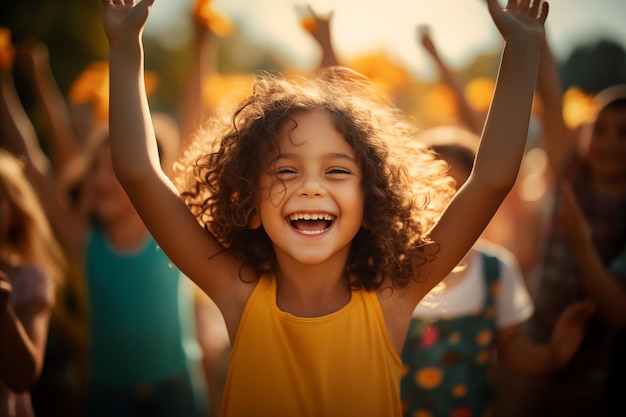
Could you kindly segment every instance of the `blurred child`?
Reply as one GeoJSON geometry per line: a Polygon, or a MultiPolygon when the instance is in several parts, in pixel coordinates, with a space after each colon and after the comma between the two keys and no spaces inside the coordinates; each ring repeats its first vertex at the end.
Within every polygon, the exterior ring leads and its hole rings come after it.
{"type": "Polygon", "coordinates": [[[34,416],[29,391],[38,379],[43,365],[49,321],[54,303],[54,287],[62,277],[64,262],[62,252],[51,230],[36,194],[23,171],[23,167],[17,158],[4,149],[0,149],[0,340],[0,415],[11,417],[34,416]]]}
{"type": "MultiPolygon", "coordinates": [[[[521,325],[533,313],[533,306],[515,256],[502,246],[480,239],[452,272],[422,300],[414,311],[402,355],[407,370],[402,382],[402,397],[405,417],[423,414],[438,417],[457,415],[490,415],[494,412],[498,392],[497,375],[495,365],[529,373],[549,372],[567,362],[576,351],[592,308],[589,303],[581,302],[571,306],[560,318],[558,327],[548,345],[538,346],[530,342],[522,336],[521,325]]],[[[449,172],[459,188],[466,182],[473,166],[477,140],[472,132],[453,126],[442,126],[422,132],[418,139],[431,147],[449,166],[449,172]]]]}
{"type": "MultiPolygon", "coordinates": [[[[207,412],[205,379],[202,372],[201,353],[195,332],[194,305],[190,283],[159,249],[113,174],[107,130],[101,126],[95,126],[75,155],[63,167],[54,167],[41,148],[32,126],[7,76],[4,85],[0,110],[7,144],[23,157],[38,188],[37,192],[46,198],[46,212],[71,261],[80,267],[86,284],[89,312],[89,390],[85,416],[205,416],[207,412]],[[71,180],[80,185],[82,193],[77,204],[72,201],[69,191],[74,183],[64,183],[71,180]],[[62,179],[60,170],[73,173],[62,179]]],[[[158,129],[160,159],[168,173],[179,146],[178,129],[163,115],[155,115],[154,122],[158,129]]]]}
{"type": "MultiPolygon", "coordinates": [[[[84,415],[87,354],[87,308],[82,273],[73,256],[69,256],[64,277],[64,285],[57,287],[55,304],[50,322],[44,367],[38,383],[31,392],[34,411],[41,417],[63,415],[67,417],[78,417],[84,415]]],[[[76,131],[64,98],[57,85],[51,70],[47,46],[33,38],[21,43],[16,49],[15,70],[21,71],[32,90],[38,112],[42,119],[51,156],[49,164],[45,155],[38,156],[39,145],[35,143],[28,149],[34,160],[40,160],[39,170],[30,170],[30,178],[39,184],[38,190],[56,188],[56,174],[53,167],[64,167],[79,153],[82,143],[76,131]]],[[[19,118],[20,107],[17,95],[11,82],[5,82],[2,89],[5,100],[12,109],[11,113],[19,118]]],[[[55,211],[50,200],[55,197],[53,190],[40,193],[45,212],[52,218],[55,211]]],[[[63,241],[62,248],[67,249],[67,242],[63,241]]],[[[20,129],[28,129],[25,122],[20,129]]],[[[7,138],[8,143],[15,142],[7,138]]],[[[58,224],[52,222],[53,227],[58,224]]]]}
{"type": "Polygon", "coordinates": [[[615,86],[599,93],[595,98],[597,108],[596,117],[581,129],[582,135],[566,124],[563,115],[563,97],[557,66],[548,44],[544,44],[537,91],[542,103],[543,138],[553,182],[552,208],[548,222],[539,273],[532,279],[530,288],[536,304],[536,312],[528,324],[528,330],[533,340],[540,342],[547,340],[560,313],[571,304],[583,298],[590,298],[599,306],[589,325],[579,351],[567,366],[543,378],[530,381],[528,398],[522,398],[519,404],[533,407],[529,412],[535,415],[583,416],[599,413],[606,402],[606,387],[611,366],[608,361],[616,333],[624,328],[625,306],[624,274],[605,272],[622,256],[626,241],[626,119],[626,86],[615,86]],[[582,226],[571,222],[572,205],[578,206],[582,226]],[[570,220],[563,224],[564,209],[570,220]],[[585,232],[572,236],[572,232],[581,229],[585,232]],[[604,273],[589,273],[591,267],[604,273]]]}

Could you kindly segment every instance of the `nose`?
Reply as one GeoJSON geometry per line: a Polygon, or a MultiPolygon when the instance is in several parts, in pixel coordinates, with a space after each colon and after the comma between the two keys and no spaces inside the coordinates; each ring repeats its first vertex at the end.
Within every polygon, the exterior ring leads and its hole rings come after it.
{"type": "Polygon", "coordinates": [[[302,181],[299,186],[298,193],[300,196],[312,198],[324,196],[325,192],[322,179],[316,174],[308,174],[302,177],[302,181]]]}

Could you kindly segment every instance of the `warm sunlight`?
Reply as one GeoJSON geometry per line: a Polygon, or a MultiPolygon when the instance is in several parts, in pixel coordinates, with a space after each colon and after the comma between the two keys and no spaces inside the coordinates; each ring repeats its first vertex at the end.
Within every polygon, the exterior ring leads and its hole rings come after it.
{"type": "MultiPolygon", "coordinates": [[[[384,48],[395,59],[406,65],[408,70],[426,78],[434,78],[432,65],[416,42],[416,28],[426,23],[444,58],[453,66],[462,67],[478,53],[499,50],[501,40],[487,13],[484,0],[440,0],[436,2],[421,0],[270,0],[255,2],[248,0],[212,0],[212,10],[233,22],[238,30],[286,55],[296,68],[309,69],[317,62],[319,51],[317,46],[302,26],[300,12],[309,4],[318,13],[334,12],[332,29],[337,53],[340,59],[348,60],[384,48]]],[[[623,17],[626,13],[626,3],[622,0],[552,0],[547,33],[551,40],[557,57],[565,57],[577,44],[593,42],[604,36],[626,45],[626,27],[623,23],[623,17]]],[[[146,30],[155,35],[163,34],[164,42],[174,42],[168,27],[175,27],[178,35],[190,34],[182,26],[188,9],[195,0],[181,0],[176,2],[156,1],[154,7],[153,19],[146,30]]]]}

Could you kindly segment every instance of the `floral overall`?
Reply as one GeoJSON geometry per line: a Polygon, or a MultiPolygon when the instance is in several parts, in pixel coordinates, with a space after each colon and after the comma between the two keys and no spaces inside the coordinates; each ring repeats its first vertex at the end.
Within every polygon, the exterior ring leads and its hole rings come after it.
{"type": "Polygon", "coordinates": [[[493,373],[492,361],[493,357],[496,327],[495,317],[497,292],[499,277],[499,263],[498,258],[482,253],[485,274],[486,294],[483,308],[474,314],[449,319],[441,318],[412,319],[402,353],[402,357],[406,372],[401,384],[402,405],[405,417],[479,417],[491,415],[494,400],[493,373]]]}

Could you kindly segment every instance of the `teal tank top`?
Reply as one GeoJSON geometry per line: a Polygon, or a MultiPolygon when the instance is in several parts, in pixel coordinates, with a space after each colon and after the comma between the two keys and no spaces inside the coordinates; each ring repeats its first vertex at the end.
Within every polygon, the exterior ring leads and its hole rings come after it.
{"type": "Polygon", "coordinates": [[[95,226],[89,233],[85,254],[85,275],[90,313],[91,370],[94,383],[117,388],[127,388],[140,383],[153,383],[180,372],[189,362],[200,358],[200,349],[195,332],[195,321],[193,313],[193,296],[189,281],[171,262],[148,233],[143,244],[131,252],[120,252],[111,247],[101,229],[95,226]]]}

